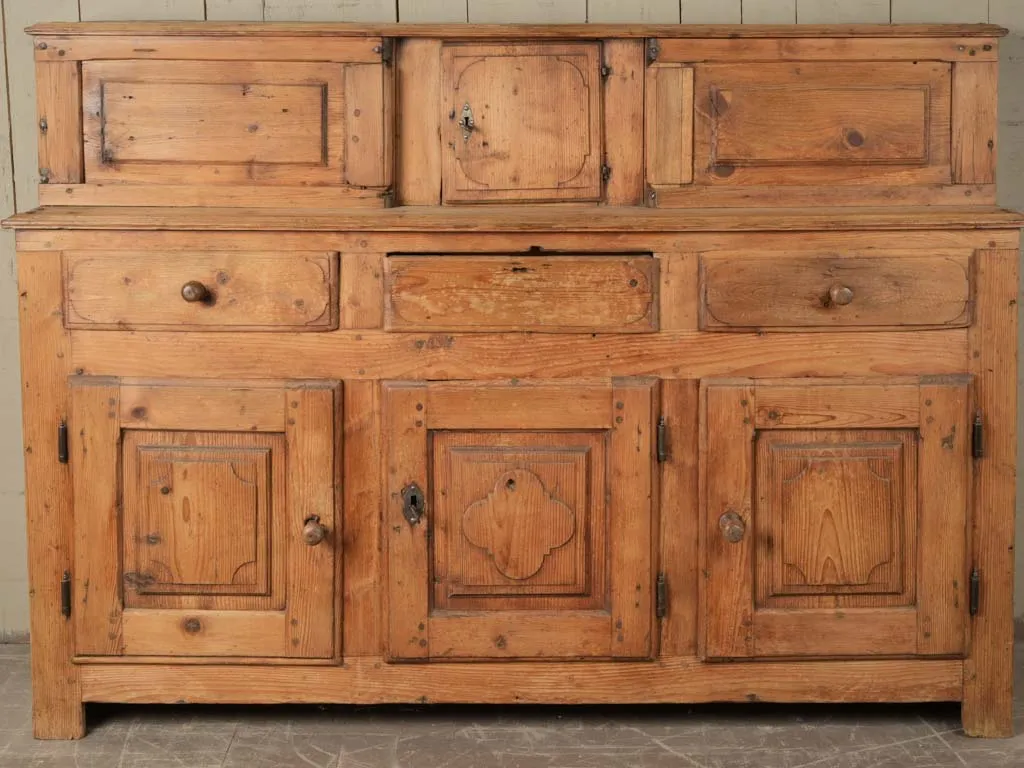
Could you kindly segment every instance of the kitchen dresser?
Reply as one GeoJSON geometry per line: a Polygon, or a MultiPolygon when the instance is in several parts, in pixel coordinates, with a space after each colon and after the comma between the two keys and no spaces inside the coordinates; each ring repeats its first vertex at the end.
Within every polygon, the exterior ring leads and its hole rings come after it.
{"type": "Polygon", "coordinates": [[[997,26],[407,26],[90,23],[34,26],[41,207],[7,220],[17,230],[36,736],[82,737],[85,702],[831,702],[961,701],[968,734],[1010,734],[1019,215],[995,207],[997,26]]]}

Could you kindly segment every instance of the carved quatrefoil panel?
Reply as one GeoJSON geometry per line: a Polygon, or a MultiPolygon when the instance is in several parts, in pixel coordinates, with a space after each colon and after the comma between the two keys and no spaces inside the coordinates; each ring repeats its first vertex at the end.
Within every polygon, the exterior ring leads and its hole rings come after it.
{"type": "Polygon", "coordinates": [[[468,506],[463,515],[462,524],[463,534],[471,544],[486,551],[500,573],[509,579],[524,580],[536,575],[542,568],[546,557],[553,551],[567,544],[574,537],[576,524],[574,512],[569,506],[549,492],[536,474],[525,469],[515,469],[501,473],[490,493],[468,506]]]}

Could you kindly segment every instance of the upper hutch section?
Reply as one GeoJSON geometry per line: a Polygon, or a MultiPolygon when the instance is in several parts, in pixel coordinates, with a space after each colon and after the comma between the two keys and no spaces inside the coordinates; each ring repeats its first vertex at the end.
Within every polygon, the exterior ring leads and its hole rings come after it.
{"type": "Polygon", "coordinates": [[[869,26],[533,26],[284,24],[88,23],[33,26],[39,87],[40,197],[43,205],[180,206],[320,208],[548,203],[675,208],[995,204],[997,41],[1006,31],[989,25],[869,26]]]}

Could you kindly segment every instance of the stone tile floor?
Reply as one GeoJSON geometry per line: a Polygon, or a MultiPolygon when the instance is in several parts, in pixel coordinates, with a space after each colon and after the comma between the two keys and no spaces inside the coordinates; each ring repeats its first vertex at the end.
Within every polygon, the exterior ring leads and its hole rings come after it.
{"type": "Polygon", "coordinates": [[[1024,664],[1016,664],[1016,737],[1009,740],[970,740],[960,732],[957,705],[818,706],[782,706],[766,705],[622,707],[189,707],[89,706],[89,737],[78,742],[42,742],[31,739],[27,646],[0,646],[0,768],[358,768],[804,768],[1024,768],[1024,664]]]}

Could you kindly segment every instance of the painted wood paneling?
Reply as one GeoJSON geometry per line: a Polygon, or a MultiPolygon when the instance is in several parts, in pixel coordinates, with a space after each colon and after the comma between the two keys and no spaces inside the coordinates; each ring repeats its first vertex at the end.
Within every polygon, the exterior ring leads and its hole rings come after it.
{"type": "Polygon", "coordinates": [[[742,0],[742,22],[746,24],[791,24],[796,22],[796,0],[742,0]]]}
{"type": "Polygon", "coordinates": [[[398,18],[400,22],[412,23],[427,22],[465,22],[467,18],[467,0],[398,0],[398,18]]]}
{"type": "Polygon", "coordinates": [[[822,0],[797,0],[797,23],[823,24],[828,23],[890,23],[890,4],[888,0],[822,0]]]}
{"type": "Polygon", "coordinates": [[[680,0],[638,0],[631,2],[624,0],[588,0],[588,21],[595,23],[623,23],[632,22],[655,23],[680,23],[680,0]]]}
{"type": "Polygon", "coordinates": [[[396,7],[395,0],[265,0],[264,17],[266,21],[310,21],[387,22],[396,22],[396,7]]]}
{"type": "Polygon", "coordinates": [[[468,0],[468,20],[472,23],[581,23],[587,20],[587,0],[468,0]]]}
{"type": "Polygon", "coordinates": [[[697,24],[710,23],[740,23],[742,18],[741,0],[681,0],[681,23],[697,24]]]}
{"type": "Polygon", "coordinates": [[[81,21],[123,20],[203,20],[205,16],[204,4],[203,0],[147,0],[143,2],[136,0],[80,0],[81,21]]]}
{"type": "Polygon", "coordinates": [[[989,13],[989,0],[891,0],[891,18],[893,23],[913,23],[918,22],[941,23],[984,23],[988,21],[989,13]]]}
{"type": "Polygon", "coordinates": [[[206,0],[206,19],[210,21],[263,21],[263,12],[264,0],[206,0]]]}

